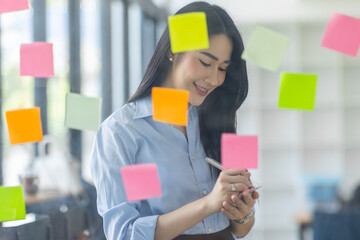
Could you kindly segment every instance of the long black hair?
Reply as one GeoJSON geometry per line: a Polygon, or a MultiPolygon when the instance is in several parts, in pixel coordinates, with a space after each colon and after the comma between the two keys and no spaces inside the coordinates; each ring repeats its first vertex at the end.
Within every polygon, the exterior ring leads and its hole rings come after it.
{"type": "MultiPolygon", "coordinates": [[[[245,61],[241,59],[241,55],[244,49],[242,38],[233,21],[224,9],[218,6],[203,2],[193,2],[180,9],[176,14],[192,12],[204,12],[206,16],[208,32],[209,37],[218,34],[225,34],[232,42],[233,48],[231,58],[231,62],[227,69],[224,83],[208,95],[198,109],[199,115],[200,136],[206,155],[220,162],[220,145],[222,133],[236,133],[236,112],[246,98],[248,91],[248,84],[247,71],[245,61]]],[[[132,102],[150,95],[152,87],[161,86],[167,75],[171,64],[168,58],[171,52],[170,45],[169,30],[167,26],[161,37],[140,84],[136,92],[127,102],[132,102]]]]}

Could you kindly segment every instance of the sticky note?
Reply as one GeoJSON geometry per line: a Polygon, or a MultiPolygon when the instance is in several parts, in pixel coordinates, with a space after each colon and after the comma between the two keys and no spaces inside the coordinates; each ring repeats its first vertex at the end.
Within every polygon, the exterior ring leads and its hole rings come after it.
{"type": "Polygon", "coordinates": [[[99,98],[89,97],[74,93],[66,93],[66,101],[65,122],[65,126],[69,128],[81,130],[88,130],[97,131],[99,127],[100,123],[101,105],[102,100],[99,98]]]}
{"type": "Polygon", "coordinates": [[[317,75],[310,74],[288,73],[281,73],[278,107],[281,108],[299,109],[304,110],[313,110],[315,105],[316,88],[317,80],[317,75]]]}
{"type": "Polygon", "coordinates": [[[28,0],[0,0],[0,14],[10,12],[24,10],[29,8],[28,0]]]}
{"type": "Polygon", "coordinates": [[[209,47],[208,31],[207,29],[206,14],[203,12],[194,12],[190,13],[187,13],[175,15],[168,18],[169,32],[172,52],[175,53],[195,50],[206,49],[209,47]]]}
{"type": "Polygon", "coordinates": [[[42,126],[41,124],[40,107],[35,107],[33,108],[25,109],[9,111],[5,112],[8,129],[10,144],[19,144],[31,142],[39,142],[43,140],[42,126]]]}
{"type": "Polygon", "coordinates": [[[221,137],[221,158],[222,166],[226,169],[258,169],[258,136],[246,135],[240,135],[228,133],[224,133],[221,137]]]}
{"type": "Polygon", "coordinates": [[[54,76],[53,52],[53,46],[51,43],[41,42],[37,42],[29,44],[22,44],[20,48],[20,76],[30,76],[42,78],[50,77],[54,76]]]}
{"type": "Polygon", "coordinates": [[[165,88],[154,87],[152,90],[153,119],[157,121],[167,122],[167,123],[186,126],[187,124],[187,116],[189,96],[189,91],[165,88]]]}
{"type": "Polygon", "coordinates": [[[156,164],[139,164],[135,165],[126,166],[121,168],[121,173],[126,194],[128,201],[136,201],[141,200],[158,197],[162,195],[161,187],[156,164]]]}
{"type": "Polygon", "coordinates": [[[23,190],[23,186],[9,187],[0,186],[0,222],[16,220],[25,219],[26,213],[25,203],[24,199],[23,190]]]}
{"type": "Polygon", "coordinates": [[[271,71],[277,71],[277,70],[282,62],[285,53],[290,41],[289,37],[265,27],[260,25],[256,25],[254,30],[251,35],[241,57],[245,60],[253,63],[261,67],[271,71]]]}
{"type": "Polygon", "coordinates": [[[337,13],[334,13],[329,21],[324,34],[321,45],[323,47],[331,49],[350,56],[356,57],[359,49],[360,43],[360,19],[352,17],[337,13]]]}

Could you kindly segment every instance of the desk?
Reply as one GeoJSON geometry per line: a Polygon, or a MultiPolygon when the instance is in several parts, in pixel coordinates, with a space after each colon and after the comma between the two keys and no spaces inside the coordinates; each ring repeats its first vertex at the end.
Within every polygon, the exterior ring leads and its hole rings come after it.
{"type": "Polygon", "coordinates": [[[30,205],[47,201],[56,200],[56,199],[70,197],[71,195],[70,193],[66,193],[55,190],[41,190],[35,194],[29,195],[31,194],[25,194],[24,196],[26,205],[30,205]]]}
{"type": "Polygon", "coordinates": [[[25,199],[27,212],[46,215],[49,216],[52,228],[53,240],[59,240],[68,239],[72,240],[77,239],[87,239],[85,232],[89,227],[89,216],[87,208],[89,202],[82,200],[85,197],[81,194],[74,196],[72,194],[53,191],[41,191],[33,195],[25,195],[25,199]]]}
{"type": "Polygon", "coordinates": [[[32,214],[27,214],[25,219],[23,220],[12,221],[4,223],[2,227],[0,225],[0,240],[11,240],[15,239],[22,240],[30,239],[43,240],[52,240],[52,227],[50,222],[50,218],[46,215],[32,214]]]}

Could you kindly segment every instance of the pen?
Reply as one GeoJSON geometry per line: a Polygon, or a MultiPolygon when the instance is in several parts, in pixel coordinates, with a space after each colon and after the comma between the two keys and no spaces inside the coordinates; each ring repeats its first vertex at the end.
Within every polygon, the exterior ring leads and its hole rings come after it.
{"type": "Polygon", "coordinates": [[[206,157],[205,160],[211,165],[215,167],[221,171],[223,170],[223,167],[218,162],[211,158],[206,157]]]}

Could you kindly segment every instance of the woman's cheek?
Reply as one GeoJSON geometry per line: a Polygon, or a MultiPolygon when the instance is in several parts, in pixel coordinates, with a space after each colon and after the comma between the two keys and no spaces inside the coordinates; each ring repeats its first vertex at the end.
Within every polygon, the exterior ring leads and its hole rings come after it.
{"type": "Polygon", "coordinates": [[[225,80],[226,74],[225,72],[221,72],[223,73],[218,73],[221,75],[217,78],[220,79],[219,86],[223,84],[225,80]]]}

